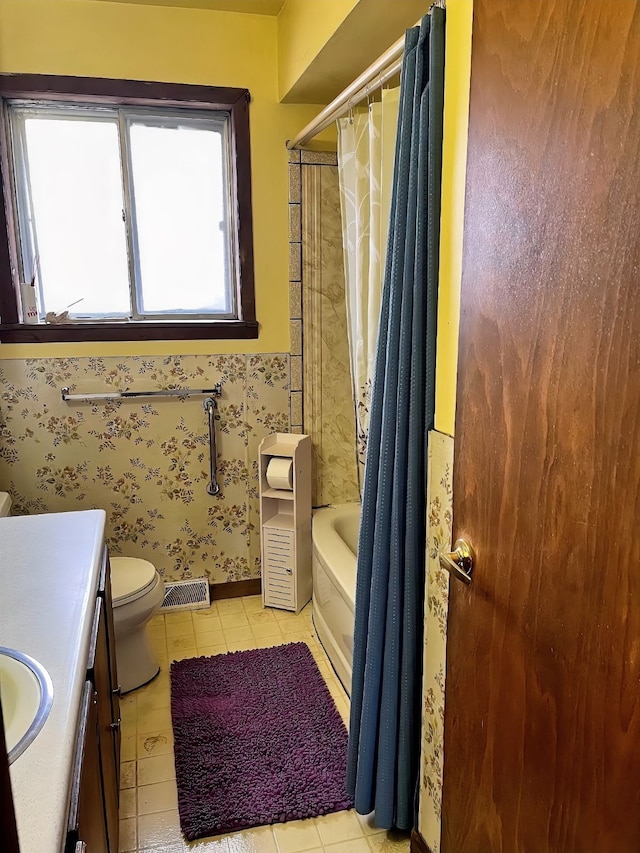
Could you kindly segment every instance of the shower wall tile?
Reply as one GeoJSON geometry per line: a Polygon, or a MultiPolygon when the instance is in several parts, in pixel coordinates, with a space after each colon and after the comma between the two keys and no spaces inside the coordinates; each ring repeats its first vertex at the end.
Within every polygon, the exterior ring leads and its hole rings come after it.
{"type": "Polygon", "coordinates": [[[289,203],[289,242],[301,242],[301,204],[289,203]]]}
{"type": "Polygon", "coordinates": [[[291,405],[291,424],[301,425],[303,422],[303,410],[302,391],[293,392],[293,390],[290,395],[291,405]]]}
{"type": "Polygon", "coordinates": [[[302,365],[302,356],[291,356],[290,361],[291,369],[290,386],[292,392],[297,391],[302,391],[303,384],[302,365]]]}
{"type": "Polygon", "coordinates": [[[301,163],[308,165],[322,165],[337,166],[337,152],[331,152],[303,150],[301,153],[301,163]]]}
{"type": "Polygon", "coordinates": [[[429,433],[427,501],[428,508],[427,529],[427,571],[428,577],[425,603],[422,732],[419,817],[419,830],[432,853],[440,853],[444,731],[444,718],[447,614],[448,610],[449,574],[439,567],[438,551],[449,550],[452,539],[452,479],[454,439],[450,436],[433,431],[429,433]]]}
{"type": "Polygon", "coordinates": [[[292,319],[290,322],[290,351],[291,355],[296,356],[302,355],[302,321],[299,319],[292,319]]]}
{"type": "Polygon", "coordinates": [[[111,553],[143,557],[153,562],[167,581],[206,575],[213,584],[260,576],[257,453],[260,440],[275,431],[289,431],[289,354],[256,355],[17,359],[0,362],[0,489],[11,492],[16,514],[102,508],[107,512],[107,537],[111,553]],[[218,480],[222,488],[221,496],[211,497],[206,493],[209,467],[208,432],[201,398],[70,403],[61,402],[60,389],[67,385],[73,393],[125,390],[149,390],[211,386],[217,381],[224,383],[216,418],[218,480]]]}
{"type": "Polygon", "coordinates": [[[301,178],[300,165],[296,164],[290,163],[288,167],[289,173],[289,203],[300,203],[301,199],[301,178]]]}
{"type": "Polygon", "coordinates": [[[302,267],[301,260],[301,247],[300,243],[289,243],[289,280],[293,282],[299,282],[301,279],[301,271],[302,267]]]}
{"type": "Polygon", "coordinates": [[[289,281],[289,299],[290,319],[301,319],[302,315],[302,285],[300,281],[289,281]]]}
{"type": "Polygon", "coordinates": [[[335,166],[304,165],[302,169],[303,180],[302,227],[303,286],[302,291],[304,336],[303,341],[304,360],[303,365],[304,431],[312,436],[314,465],[313,488],[313,505],[359,501],[356,456],[355,422],[350,374],[338,174],[335,166]]]}

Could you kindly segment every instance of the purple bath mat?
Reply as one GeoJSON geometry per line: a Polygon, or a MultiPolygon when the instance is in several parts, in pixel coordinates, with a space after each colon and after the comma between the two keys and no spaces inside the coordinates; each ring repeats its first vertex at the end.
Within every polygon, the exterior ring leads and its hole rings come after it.
{"type": "Polygon", "coordinates": [[[175,745],[175,757],[180,823],[187,840],[264,824],[316,816],[353,807],[353,802],[345,790],[347,731],[308,647],[303,642],[274,647],[178,661],[171,664],[171,706],[175,745]]]}

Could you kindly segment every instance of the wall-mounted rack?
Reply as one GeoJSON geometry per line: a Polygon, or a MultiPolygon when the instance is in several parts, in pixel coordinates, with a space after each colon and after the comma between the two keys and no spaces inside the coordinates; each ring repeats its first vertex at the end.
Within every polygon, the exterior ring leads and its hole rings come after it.
{"type": "Polygon", "coordinates": [[[222,383],[216,383],[215,387],[208,389],[169,389],[150,391],[123,391],[103,393],[83,394],[71,394],[69,387],[62,387],[61,392],[62,402],[92,402],[147,398],[185,398],[198,395],[206,395],[203,405],[208,421],[210,460],[210,479],[206,489],[208,494],[213,497],[221,495],[221,489],[217,481],[217,474],[216,470],[217,456],[215,428],[215,416],[217,409],[217,400],[222,394],[222,383]]]}
{"type": "Polygon", "coordinates": [[[170,389],[151,391],[123,391],[103,393],[83,394],[71,394],[69,387],[62,387],[61,396],[63,402],[84,402],[105,401],[149,397],[161,398],[180,397],[185,397],[197,395],[207,395],[215,397],[220,397],[222,393],[222,383],[218,383],[211,389],[170,389]]]}

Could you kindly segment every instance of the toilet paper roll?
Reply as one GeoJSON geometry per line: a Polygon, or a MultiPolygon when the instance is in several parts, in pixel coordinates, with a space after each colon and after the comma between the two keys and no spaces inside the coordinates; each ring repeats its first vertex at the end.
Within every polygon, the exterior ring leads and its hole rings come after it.
{"type": "Polygon", "coordinates": [[[293,490],[293,461],[291,458],[273,457],[268,464],[266,472],[266,479],[269,486],[274,489],[293,490]]]}

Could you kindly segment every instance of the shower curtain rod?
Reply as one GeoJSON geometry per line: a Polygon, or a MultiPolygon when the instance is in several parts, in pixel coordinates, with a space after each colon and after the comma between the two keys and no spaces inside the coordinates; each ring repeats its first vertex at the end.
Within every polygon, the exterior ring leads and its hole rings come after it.
{"type": "Polygon", "coordinates": [[[371,93],[379,88],[389,79],[401,70],[405,38],[404,35],[389,48],[352,83],[326,107],[306,126],[291,140],[287,141],[287,149],[291,150],[302,147],[310,140],[329,126],[351,108],[362,101],[371,93]]]}
{"type": "MultiPolygon", "coordinates": [[[[404,51],[405,36],[404,35],[390,47],[292,139],[287,141],[286,149],[291,150],[302,147],[313,138],[356,105],[365,99],[401,70],[404,51]]],[[[445,0],[438,0],[432,5],[445,8],[445,0]]],[[[419,20],[416,25],[420,24],[419,20]]]]}

